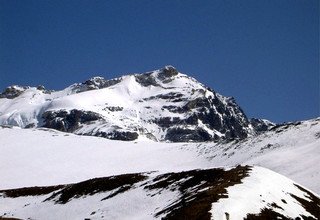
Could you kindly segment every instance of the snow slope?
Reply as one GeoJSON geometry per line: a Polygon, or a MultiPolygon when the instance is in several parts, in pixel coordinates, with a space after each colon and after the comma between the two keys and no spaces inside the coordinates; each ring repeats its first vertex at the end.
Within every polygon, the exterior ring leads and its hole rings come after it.
{"type": "Polygon", "coordinates": [[[222,138],[242,138],[255,133],[253,128],[239,106],[235,103],[234,99],[222,96],[190,77],[179,72],[170,65],[161,69],[142,74],[133,74],[110,80],[106,80],[101,77],[95,77],[83,83],[74,84],[61,91],[48,91],[43,88],[10,86],[0,96],[0,125],[12,125],[22,127],[44,127],[86,135],[102,136],[110,139],[127,140],[133,140],[140,136],[148,137],[154,140],[191,141],[216,140],[222,138]],[[73,113],[73,109],[81,112],[73,113]]]}
{"type": "Polygon", "coordinates": [[[16,127],[12,128],[0,128],[0,138],[1,142],[0,147],[0,174],[1,178],[0,185],[0,189],[15,188],[30,186],[35,186],[63,184],[77,182],[96,177],[100,177],[130,173],[136,173],[154,171],[169,172],[210,166],[209,160],[198,158],[193,152],[181,150],[181,144],[167,144],[154,142],[148,139],[142,140],[136,143],[132,142],[114,141],[98,137],[82,136],[60,132],[48,129],[22,129],[16,127]]]}
{"type": "Polygon", "coordinates": [[[315,165],[320,159],[320,141],[319,137],[320,127],[319,119],[309,120],[297,125],[291,125],[286,128],[280,127],[267,133],[238,142],[224,144],[220,143],[160,143],[144,139],[134,142],[111,141],[103,138],[83,136],[60,132],[49,129],[22,129],[17,127],[9,128],[0,128],[0,162],[0,174],[1,178],[0,189],[23,187],[26,186],[64,184],[96,177],[132,173],[154,171],[167,172],[201,168],[234,166],[238,164],[256,165],[266,167],[290,178],[320,194],[319,184],[320,180],[319,168],[315,165]]]}
{"type": "Polygon", "coordinates": [[[165,172],[175,172],[192,169],[216,167],[230,167],[240,164],[256,165],[268,168],[286,176],[320,194],[320,177],[319,168],[315,165],[320,159],[320,119],[314,119],[295,125],[279,127],[266,133],[242,141],[227,143],[161,143],[142,138],[135,142],[112,141],[102,138],[76,135],[48,129],[22,129],[17,127],[9,128],[0,128],[0,168],[0,189],[16,188],[20,187],[63,184],[81,181],[91,178],[115,175],[126,173],[134,173],[154,171],[165,172]]]}
{"type": "MultiPolygon", "coordinates": [[[[301,206],[297,200],[293,199],[292,195],[298,196],[299,198],[303,198],[307,201],[311,201],[310,195],[303,190],[289,179],[281,175],[261,167],[256,167],[251,171],[250,178],[243,178],[243,184],[235,185],[228,188],[228,198],[220,200],[212,205],[211,214],[212,212],[212,219],[224,219],[227,212],[231,219],[244,219],[248,213],[253,214],[259,214],[264,208],[272,209],[284,216],[295,219],[301,215],[305,216],[309,216],[309,213],[301,206]]],[[[320,216],[311,216],[316,219],[320,217],[320,216]]],[[[319,205],[317,209],[320,209],[319,205]]]]}
{"type": "Polygon", "coordinates": [[[320,206],[319,197],[315,192],[319,193],[319,169],[316,165],[320,158],[319,143],[320,119],[316,119],[298,123],[279,126],[263,134],[240,141],[221,143],[158,143],[142,137],[135,142],[124,142],[89,136],[81,136],[49,129],[24,129],[4,126],[0,127],[0,190],[38,186],[49,186],[66,184],[47,192],[45,187],[44,193],[34,196],[32,192],[41,193],[41,189],[34,190],[30,188],[19,190],[0,191],[0,216],[9,217],[40,219],[81,219],[85,218],[96,219],[146,219],[155,218],[180,219],[176,216],[189,216],[188,219],[196,218],[186,210],[194,210],[195,205],[202,201],[199,213],[204,215],[203,219],[226,219],[226,215],[240,219],[247,217],[268,216],[267,219],[279,217],[286,219],[298,217],[316,219],[320,217],[318,210],[320,206]],[[232,172],[238,164],[257,165],[270,168],[277,173],[261,167],[253,167],[251,171],[244,175],[233,175],[241,181],[226,176],[221,177],[211,169],[218,167],[227,167],[226,172],[232,172]],[[129,173],[134,176],[143,175],[146,179],[128,183],[118,180],[114,175],[122,176],[129,173]],[[64,195],[78,190],[70,190],[74,186],[89,192],[76,194],[66,203],[56,203],[64,195]],[[108,181],[116,179],[117,188],[99,191],[101,186],[108,186],[108,181]],[[101,177],[104,184],[95,186],[90,179],[101,177]],[[73,184],[85,180],[89,185],[73,184]],[[280,174],[284,174],[298,182],[293,182],[280,174]],[[226,191],[220,191],[223,183],[226,191]],[[211,195],[209,200],[203,195],[211,195]],[[228,194],[228,199],[220,197],[228,194]],[[314,191],[307,190],[302,187],[307,187],[314,191]]]}
{"type": "Polygon", "coordinates": [[[134,174],[95,179],[65,186],[57,186],[53,188],[27,188],[16,190],[0,191],[0,216],[7,217],[14,217],[26,219],[144,219],[160,218],[165,219],[225,219],[226,214],[232,219],[243,219],[251,215],[259,215],[262,210],[267,209],[269,213],[269,219],[280,216],[284,219],[294,219],[304,217],[310,219],[316,219],[320,217],[320,213],[315,209],[307,209],[304,205],[311,204],[320,206],[320,200],[318,196],[313,195],[285,177],[266,169],[258,167],[237,167],[227,171],[221,169],[199,170],[193,170],[181,173],[170,173],[158,176],[151,174],[134,174]]]}
{"type": "MultiPolygon", "coordinates": [[[[196,147],[198,154],[204,156],[211,161],[212,166],[230,166],[240,164],[256,165],[265,167],[284,175],[318,193],[320,193],[320,169],[317,165],[320,160],[320,118],[311,120],[293,123],[289,123],[277,126],[271,130],[257,136],[243,140],[226,143],[208,143],[200,144],[196,147]]],[[[189,150],[196,150],[192,146],[189,150]]]]}

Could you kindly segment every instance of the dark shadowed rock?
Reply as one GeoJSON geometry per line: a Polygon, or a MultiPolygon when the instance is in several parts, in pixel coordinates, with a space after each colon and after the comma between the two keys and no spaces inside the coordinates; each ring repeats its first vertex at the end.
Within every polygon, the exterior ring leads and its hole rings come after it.
{"type": "Polygon", "coordinates": [[[142,74],[136,74],[135,77],[136,82],[137,82],[143,86],[145,87],[150,86],[160,86],[157,80],[159,80],[163,83],[168,83],[172,81],[174,76],[178,75],[178,71],[173,67],[171,66],[167,66],[161,69],[160,69],[156,76],[155,74],[154,76],[153,72],[150,72],[142,74]]]}
{"type": "Polygon", "coordinates": [[[63,110],[55,111],[48,111],[43,113],[42,117],[44,121],[44,123],[43,127],[55,129],[61,131],[67,132],[71,132],[77,129],[82,124],[86,124],[86,123],[102,119],[102,116],[94,112],[74,109],[70,111],[63,110]]]}
{"type": "MultiPolygon", "coordinates": [[[[49,111],[45,112],[42,116],[44,123],[42,127],[54,129],[65,132],[73,132],[82,126],[89,123],[100,120],[104,120],[102,116],[94,112],[74,109],[70,111],[63,110],[57,111],[49,111]]],[[[109,132],[99,131],[94,132],[90,131],[89,133],[79,133],[82,135],[86,135],[102,137],[109,139],[116,140],[129,141],[136,140],[140,134],[134,131],[125,131],[121,130],[122,128],[115,126],[112,127],[115,129],[109,132]]]]}
{"type": "Polygon", "coordinates": [[[109,87],[117,84],[121,82],[122,79],[121,78],[117,78],[109,80],[107,80],[102,77],[94,77],[90,79],[85,81],[85,82],[77,84],[74,84],[72,90],[77,93],[85,92],[85,91],[101,89],[109,87]]]}
{"type": "Polygon", "coordinates": [[[14,99],[15,98],[22,94],[26,89],[31,88],[27,86],[21,86],[13,85],[8,87],[0,94],[0,98],[14,99]]]}
{"type": "Polygon", "coordinates": [[[167,133],[165,139],[174,142],[184,142],[193,141],[200,142],[212,140],[214,138],[203,129],[202,128],[196,129],[176,128],[169,128],[167,131],[167,133]]]}
{"type": "Polygon", "coordinates": [[[160,79],[162,81],[175,76],[178,75],[178,71],[172,66],[164,66],[166,67],[162,68],[158,74],[158,79],[160,79]]]}
{"type": "Polygon", "coordinates": [[[160,86],[156,81],[155,77],[151,74],[153,73],[147,73],[143,74],[139,74],[135,75],[135,79],[137,83],[138,82],[141,85],[145,87],[150,86],[160,86]]]}
{"type": "Polygon", "coordinates": [[[212,141],[220,139],[217,135],[210,135],[203,128],[199,127],[199,123],[203,124],[211,130],[216,130],[225,136],[221,138],[229,140],[246,138],[248,135],[248,128],[250,123],[241,108],[238,106],[233,98],[227,99],[225,104],[216,97],[208,97],[204,96],[193,99],[186,100],[186,98],[178,93],[169,93],[167,94],[159,95],[155,97],[151,97],[145,100],[146,102],[150,99],[166,99],[175,102],[175,100],[187,102],[184,106],[180,107],[172,105],[163,106],[163,109],[173,113],[178,113],[184,115],[190,115],[181,119],[178,117],[163,117],[154,119],[152,122],[165,129],[168,129],[165,139],[173,142],[178,141],[212,141]],[[186,128],[191,125],[191,126],[197,126],[193,129],[186,128]]]}
{"type": "Polygon", "coordinates": [[[23,128],[29,129],[27,128],[35,128],[36,127],[35,123],[31,123],[27,125],[23,128]]]}
{"type": "Polygon", "coordinates": [[[130,141],[136,140],[139,136],[140,135],[136,132],[127,131],[115,130],[111,131],[113,132],[107,132],[109,133],[99,131],[93,134],[95,136],[102,137],[113,140],[130,141]]]}
{"type": "Polygon", "coordinates": [[[109,80],[107,80],[102,77],[94,77],[88,80],[83,83],[82,84],[87,86],[88,90],[95,89],[100,89],[109,87],[114,85],[122,81],[120,80],[122,79],[118,78],[109,80]]]}
{"type": "Polygon", "coordinates": [[[267,120],[252,118],[251,117],[250,122],[251,124],[258,133],[263,132],[268,130],[274,126],[275,126],[275,124],[267,120]]]}

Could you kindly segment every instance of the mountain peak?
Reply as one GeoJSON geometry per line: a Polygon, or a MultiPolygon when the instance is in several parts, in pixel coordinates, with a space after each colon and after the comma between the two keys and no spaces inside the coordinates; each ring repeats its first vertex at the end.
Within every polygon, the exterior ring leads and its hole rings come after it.
{"type": "Polygon", "coordinates": [[[101,136],[109,139],[126,140],[136,140],[139,136],[161,141],[184,142],[193,141],[200,142],[221,140],[242,139],[261,131],[267,127],[249,120],[233,98],[227,98],[215,92],[191,77],[178,72],[175,67],[169,65],[160,69],[145,73],[128,75],[108,80],[100,76],[93,77],[85,82],[72,85],[61,91],[46,93],[40,92],[34,88],[25,90],[18,88],[8,89],[6,98],[11,97],[12,101],[0,99],[4,104],[0,106],[0,124],[17,125],[24,128],[34,126],[51,128],[83,135],[101,136]]]}
{"type": "Polygon", "coordinates": [[[22,86],[16,85],[12,85],[8,87],[1,93],[0,94],[0,98],[4,98],[13,99],[17,97],[21,94],[27,89],[31,87],[27,86],[22,86]]]}
{"type": "Polygon", "coordinates": [[[173,77],[177,75],[178,75],[178,71],[172,66],[168,65],[170,66],[165,66],[164,68],[160,69],[159,74],[158,72],[158,77],[161,81],[162,80],[173,77]]]}

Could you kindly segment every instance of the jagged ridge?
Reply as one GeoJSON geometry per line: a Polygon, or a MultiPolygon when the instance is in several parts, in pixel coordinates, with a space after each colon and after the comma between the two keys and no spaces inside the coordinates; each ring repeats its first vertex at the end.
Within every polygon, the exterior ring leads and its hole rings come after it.
{"type": "Polygon", "coordinates": [[[47,91],[42,86],[37,88],[12,86],[6,89],[0,96],[0,125],[14,125],[27,128],[34,127],[45,127],[78,134],[99,136],[111,139],[122,140],[134,140],[140,137],[145,137],[161,141],[183,142],[194,141],[198,142],[203,141],[242,139],[255,134],[269,129],[273,124],[263,120],[249,120],[233,98],[224,97],[190,77],[178,72],[173,66],[167,66],[161,69],[141,74],[133,74],[114,79],[107,80],[102,77],[95,77],[82,83],[75,84],[61,91],[47,91]]]}

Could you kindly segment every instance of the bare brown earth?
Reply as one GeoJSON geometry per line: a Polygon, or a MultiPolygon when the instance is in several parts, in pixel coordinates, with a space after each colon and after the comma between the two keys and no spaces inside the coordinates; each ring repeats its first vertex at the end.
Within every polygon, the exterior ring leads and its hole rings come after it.
{"type": "MultiPolygon", "coordinates": [[[[109,192],[108,196],[104,197],[101,201],[109,199],[119,194],[137,187],[143,187],[149,197],[153,197],[160,194],[165,191],[171,191],[178,194],[177,198],[169,203],[166,207],[156,212],[153,217],[161,217],[161,219],[173,219],[177,220],[188,219],[197,219],[202,220],[211,219],[211,210],[212,204],[222,198],[228,198],[227,188],[234,185],[242,183],[242,179],[248,176],[251,169],[249,166],[238,166],[229,170],[225,170],[221,168],[217,168],[202,170],[194,170],[175,173],[168,173],[152,177],[145,173],[126,174],[108,177],[96,178],[73,184],[42,187],[33,187],[5,190],[0,190],[4,197],[8,197],[13,198],[29,196],[45,196],[43,202],[52,201],[57,204],[65,204],[72,200],[101,193],[109,192]]],[[[309,212],[320,220],[320,200],[310,192],[296,185],[301,190],[306,194],[310,201],[291,195],[299,203],[309,212]]],[[[290,219],[273,210],[272,208],[279,209],[284,209],[275,203],[271,203],[269,208],[263,208],[259,214],[248,214],[245,220],[266,219],[290,219]]],[[[0,219],[16,219],[3,213],[0,219]]],[[[301,219],[316,219],[301,215],[301,219]]],[[[226,212],[226,218],[231,217],[226,212]]],[[[282,203],[286,203],[285,199],[282,203]]]]}
{"type": "Polygon", "coordinates": [[[237,166],[236,168],[226,171],[220,168],[204,170],[195,170],[178,173],[170,173],[159,176],[152,180],[152,182],[145,186],[145,189],[152,190],[152,191],[157,190],[157,193],[161,193],[164,189],[173,191],[178,190],[181,196],[176,200],[174,201],[164,209],[158,212],[155,216],[166,215],[161,219],[173,219],[177,220],[184,219],[211,219],[211,214],[210,212],[212,203],[216,202],[221,198],[226,198],[228,197],[226,188],[241,183],[241,179],[247,176],[250,169],[248,166],[237,166]]]}
{"type": "MultiPolygon", "coordinates": [[[[301,219],[306,220],[315,220],[320,219],[320,199],[315,196],[310,192],[299,186],[295,184],[295,186],[305,193],[310,200],[311,201],[308,201],[295,195],[291,194],[292,197],[297,200],[297,202],[301,204],[305,209],[308,212],[312,214],[315,218],[308,216],[301,215],[301,216],[293,220],[301,220],[301,219]]],[[[245,220],[264,220],[275,219],[292,220],[294,219],[292,219],[284,216],[278,213],[273,210],[266,208],[264,210],[263,208],[259,214],[248,214],[245,220]]],[[[274,203],[270,205],[273,207],[279,208],[283,209],[274,203]]]]}

